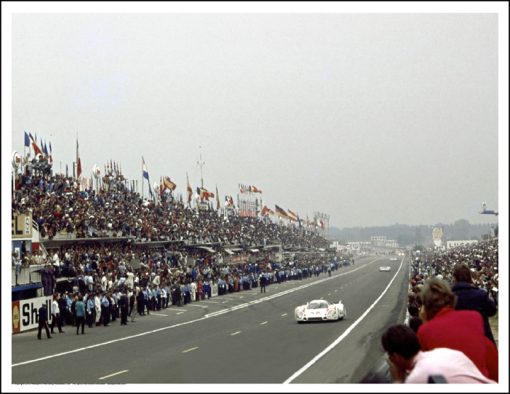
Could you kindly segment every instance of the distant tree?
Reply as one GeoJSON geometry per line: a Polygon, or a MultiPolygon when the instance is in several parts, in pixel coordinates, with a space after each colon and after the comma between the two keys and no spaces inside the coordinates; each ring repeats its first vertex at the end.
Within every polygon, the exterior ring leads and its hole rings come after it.
{"type": "Polygon", "coordinates": [[[460,220],[455,221],[453,225],[453,239],[460,240],[465,240],[470,238],[469,235],[469,231],[470,225],[468,221],[464,219],[460,219],[460,220]]]}

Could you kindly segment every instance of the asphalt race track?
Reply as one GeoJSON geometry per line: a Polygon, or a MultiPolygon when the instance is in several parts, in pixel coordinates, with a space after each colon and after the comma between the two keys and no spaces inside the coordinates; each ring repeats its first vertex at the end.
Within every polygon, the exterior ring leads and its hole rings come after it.
{"type": "Polygon", "coordinates": [[[268,285],[266,293],[261,294],[259,288],[233,293],[178,307],[173,306],[143,317],[137,317],[135,322],[120,327],[120,318],[106,327],[85,328],[85,335],[76,335],[76,327],[65,326],[65,334],[55,333],[52,339],[37,340],[35,331],[14,335],[12,341],[12,384],[116,384],[151,383],[166,384],[191,383],[359,383],[380,361],[383,354],[379,338],[387,326],[404,321],[408,286],[408,260],[389,261],[389,255],[357,258],[355,265],[340,268],[329,277],[325,274],[312,278],[268,285]],[[347,319],[335,322],[296,324],[293,313],[295,306],[320,298],[336,302],[342,300],[347,310],[347,319]],[[379,265],[392,266],[391,272],[379,272],[379,265]]]}

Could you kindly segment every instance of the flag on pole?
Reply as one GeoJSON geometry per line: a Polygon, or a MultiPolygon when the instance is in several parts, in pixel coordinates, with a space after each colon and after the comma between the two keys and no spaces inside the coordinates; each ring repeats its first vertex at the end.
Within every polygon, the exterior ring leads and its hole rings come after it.
{"type": "Polygon", "coordinates": [[[261,216],[267,216],[271,214],[272,215],[274,215],[274,212],[269,208],[265,205],[264,205],[261,211],[261,216]]]}
{"type": "Polygon", "coordinates": [[[189,182],[188,173],[186,173],[187,181],[187,203],[189,204],[191,203],[192,195],[193,192],[191,186],[189,182]]]}
{"type": "Polygon", "coordinates": [[[30,136],[32,140],[32,146],[34,150],[34,156],[37,156],[38,154],[43,155],[42,151],[41,150],[32,136],[30,134],[30,136]]]}
{"type": "Polygon", "coordinates": [[[81,160],[79,154],[79,145],[78,140],[77,138],[76,145],[76,153],[77,171],[77,178],[80,178],[82,171],[81,160]]]}
{"type": "Polygon", "coordinates": [[[291,220],[296,221],[298,220],[298,215],[293,212],[289,209],[286,211],[288,212],[288,216],[291,220]]]}
{"type": "Polygon", "coordinates": [[[289,218],[288,214],[286,213],[284,209],[275,204],[275,210],[276,212],[280,217],[289,218]]]}
{"type": "Polygon", "coordinates": [[[143,178],[147,179],[148,183],[149,181],[149,185],[150,187],[149,176],[149,175],[147,167],[144,160],[143,155],[142,158],[142,168],[143,178]]]}
{"type": "Polygon", "coordinates": [[[28,134],[25,130],[24,135],[24,146],[26,147],[30,147],[30,139],[28,134]]]}
{"type": "Polygon", "coordinates": [[[225,207],[234,207],[234,201],[232,196],[225,196],[225,207]]]}
{"type": "Polygon", "coordinates": [[[173,182],[172,182],[168,176],[164,176],[163,179],[163,185],[165,189],[169,189],[169,190],[173,191],[176,189],[177,185],[173,182]]]}
{"type": "Polygon", "coordinates": [[[219,210],[220,208],[220,202],[218,192],[217,185],[216,188],[216,210],[219,210]]]}
{"type": "Polygon", "coordinates": [[[215,194],[209,191],[205,188],[197,187],[197,193],[200,197],[201,201],[205,200],[208,201],[210,197],[211,198],[215,198],[215,194]]]}

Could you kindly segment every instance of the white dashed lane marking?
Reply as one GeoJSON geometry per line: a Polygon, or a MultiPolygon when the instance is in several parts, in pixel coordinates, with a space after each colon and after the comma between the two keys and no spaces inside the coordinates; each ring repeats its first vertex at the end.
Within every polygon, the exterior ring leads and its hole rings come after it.
{"type": "Polygon", "coordinates": [[[287,313],[284,313],[281,315],[282,317],[287,316],[287,313]]]}
{"type": "Polygon", "coordinates": [[[182,353],[185,353],[193,351],[199,348],[200,347],[195,347],[182,351],[182,353]]]}
{"type": "MultiPolygon", "coordinates": [[[[342,276],[351,274],[359,270],[364,269],[378,260],[377,258],[366,264],[346,272],[341,273],[332,277],[313,281],[281,292],[265,296],[246,303],[207,314],[202,317],[191,320],[170,325],[111,340],[109,340],[91,345],[77,348],[63,352],[52,354],[34,359],[27,360],[12,364],[10,368],[14,368],[72,354],[109,345],[117,342],[145,336],[175,328],[203,321],[206,319],[229,313],[260,303],[270,301],[276,298],[284,296],[301,290],[313,286],[319,285],[324,282],[342,276]]],[[[301,374],[308,366],[297,372],[290,378],[283,384],[287,384],[301,374]]],[[[206,300],[199,302],[205,305],[209,303],[218,304],[217,302],[206,300]]],[[[284,283],[284,288],[288,285],[284,283]]],[[[186,306],[196,306],[191,304],[186,306]]],[[[323,357],[320,354],[318,358],[323,357]]],[[[350,332],[349,328],[346,333],[350,332]]],[[[312,364],[316,361],[313,359],[312,364]]]]}
{"type": "Polygon", "coordinates": [[[121,370],[123,371],[116,372],[112,374],[105,376],[99,378],[99,380],[101,380],[109,378],[123,373],[128,372],[128,370],[121,370]]]}
{"type": "Polygon", "coordinates": [[[260,325],[264,325],[268,323],[268,321],[263,321],[265,322],[261,322],[260,325]]]}
{"type": "Polygon", "coordinates": [[[241,333],[241,331],[236,331],[236,332],[229,334],[232,336],[233,336],[237,335],[241,333]]]}

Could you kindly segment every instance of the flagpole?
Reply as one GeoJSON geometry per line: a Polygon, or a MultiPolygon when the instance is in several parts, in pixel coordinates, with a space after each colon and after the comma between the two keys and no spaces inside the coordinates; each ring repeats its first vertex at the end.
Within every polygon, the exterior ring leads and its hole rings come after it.
{"type": "MultiPolygon", "coordinates": [[[[25,139],[24,137],[24,149],[23,158],[21,162],[21,174],[23,174],[23,163],[25,159],[26,150],[25,139]]],[[[25,133],[24,136],[25,137],[26,132],[23,133],[25,133]]]]}
{"type": "Polygon", "coordinates": [[[143,199],[144,195],[144,191],[143,172],[144,171],[143,164],[143,157],[142,160],[142,177],[141,184],[142,188],[141,193],[142,201],[143,199]]]}
{"type": "Polygon", "coordinates": [[[12,170],[12,201],[16,200],[15,199],[15,182],[16,168],[15,166],[11,166],[13,167],[12,170]]]}
{"type": "Polygon", "coordinates": [[[205,162],[202,161],[201,148],[201,146],[199,146],[200,152],[200,160],[196,163],[200,166],[201,178],[201,185],[202,189],[204,187],[203,182],[203,177],[202,168],[205,163],[205,162]]]}

